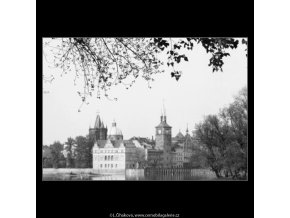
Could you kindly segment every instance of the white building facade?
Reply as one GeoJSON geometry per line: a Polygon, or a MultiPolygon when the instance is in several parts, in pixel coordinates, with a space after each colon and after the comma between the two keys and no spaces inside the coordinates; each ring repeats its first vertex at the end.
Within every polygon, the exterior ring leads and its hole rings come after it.
{"type": "Polygon", "coordinates": [[[120,143],[119,146],[114,147],[113,142],[110,140],[106,140],[105,142],[99,141],[96,142],[93,148],[93,169],[94,169],[101,173],[102,172],[107,172],[112,171],[121,172],[125,170],[125,147],[123,143],[120,143]]]}

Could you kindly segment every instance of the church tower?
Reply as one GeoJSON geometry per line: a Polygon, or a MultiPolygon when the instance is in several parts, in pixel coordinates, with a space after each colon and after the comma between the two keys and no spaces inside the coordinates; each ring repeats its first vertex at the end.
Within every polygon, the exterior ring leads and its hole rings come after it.
{"type": "Polygon", "coordinates": [[[172,127],[168,125],[166,119],[166,115],[165,110],[163,105],[163,111],[161,114],[161,120],[159,125],[155,127],[156,129],[156,144],[155,148],[158,149],[163,150],[166,152],[170,152],[171,150],[171,142],[172,138],[171,135],[171,131],[172,127]]]}
{"type": "Polygon", "coordinates": [[[94,140],[94,141],[101,140],[106,140],[107,138],[107,127],[105,127],[103,122],[102,122],[98,112],[95,123],[94,128],[89,128],[89,134],[90,138],[94,140]]]}

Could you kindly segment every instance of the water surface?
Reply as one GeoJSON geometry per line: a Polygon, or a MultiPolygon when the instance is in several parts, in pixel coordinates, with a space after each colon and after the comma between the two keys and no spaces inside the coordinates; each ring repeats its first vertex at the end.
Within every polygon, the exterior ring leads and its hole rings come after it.
{"type": "Polygon", "coordinates": [[[116,180],[123,181],[121,180],[142,181],[180,181],[189,180],[193,181],[200,180],[214,180],[214,178],[209,178],[200,176],[182,175],[145,175],[147,176],[141,175],[131,175],[129,176],[124,174],[104,175],[74,175],[62,174],[58,174],[56,175],[43,175],[43,181],[90,181],[111,180],[116,180]]]}

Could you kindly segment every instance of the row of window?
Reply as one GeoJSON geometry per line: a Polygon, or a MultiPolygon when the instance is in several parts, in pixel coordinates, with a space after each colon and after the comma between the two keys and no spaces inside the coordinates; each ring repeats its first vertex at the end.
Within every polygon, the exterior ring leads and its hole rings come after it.
{"type": "MultiPolygon", "coordinates": [[[[100,149],[102,150],[94,150],[94,153],[117,153],[120,151],[118,149],[112,150],[104,150],[100,149]]],[[[121,153],[126,151],[122,149],[123,150],[120,150],[121,153]]]]}
{"type": "MultiPolygon", "coordinates": [[[[105,165],[101,164],[100,163],[100,168],[114,168],[114,165],[112,164],[103,164],[105,165]]],[[[134,168],[135,166],[135,164],[127,164],[126,167],[129,168],[134,168]]],[[[118,164],[115,164],[115,168],[119,167],[118,166],[118,164]]]]}
{"type": "Polygon", "coordinates": [[[109,156],[106,155],[105,158],[105,160],[113,160],[113,155],[109,156]]]}
{"type": "MultiPolygon", "coordinates": [[[[104,164],[104,169],[105,168],[114,168],[114,165],[112,164],[104,164]]],[[[103,168],[103,165],[101,164],[100,163],[100,168],[103,168]]],[[[115,164],[115,168],[119,167],[118,166],[118,164],[115,164]]]]}

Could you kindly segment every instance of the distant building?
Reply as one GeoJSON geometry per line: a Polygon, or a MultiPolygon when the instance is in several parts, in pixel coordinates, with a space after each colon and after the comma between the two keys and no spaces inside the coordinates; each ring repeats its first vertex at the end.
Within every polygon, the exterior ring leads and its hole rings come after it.
{"type": "Polygon", "coordinates": [[[192,138],[188,132],[188,128],[187,128],[185,137],[183,145],[184,147],[184,167],[186,168],[190,168],[191,166],[191,158],[193,154],[195,145],[194,144],[193,138],[192,138]]]}
{"type": "MultiPolygon", "coordinates": [[[[142,157],[145,161],[145,152],[144,148],[136,146],[136,141],[135,143],[131,140],[124,140],[122,132],[117,126],[116,122],[114,120],[113,122],[107,138],[106,129],[107,128],[103,128],[103,124],[101,121],[101,125],[95,125],[95,130],[89,132],[93,135],[95,135],[95,142],[92,150],[93,156],[93,168],[101,172],[121,172],[127,169],[134,169],[140,167],[140,162],[143,162],[142,157]],[[102,131],[105,131],[101,134],[95,134],[102,131]],[[104,130],[100,130],[101,127],[104,130]]],[[[96,121],[96,123],[100,123],[100,118],[98,114],[96,121]]]]}
{"type": "Polygon", "coordinates": [[[183,145],[181,145],[177,144],[173,149],[174,149],[174,152],[172,152],[172,166],[175,168],[183,168],[184,162],[184,149],[183,145]]]}
{"type": "Polygon", "coordinates": [[[172,143],[183,143],[185,138],[184,136],[180,131],[180,129],[178,133],[176,136],[172,138],[172,143]]]}
{"type": "Polygon", "coordinates": [[[117,126],[117,124],[114,120],[108,134],[107,135],[107,130],[98,113],[94,127],[89,129],[90,136],[95,142],[92,150],[93,154],[93,168],[101,172],[122,171],[128,169],[132,169],[148,167],[171,168],[191,168],[191,160],[195,147],[195,143],[193,137],[191,137],[187,127],[185,136],[179,131],[175,137],[172,137],[172,127],[167,122],[167,118],[165,112],[162,112],[160,119],[160,123],[155,128],[156,131],[155,140],[147,138],[138,137],[134,137],[129,140],[124,140],[122,131],[117,126]]]}
{"type": "Polygon", "coordinates": [[[163,159],[164,157],[163,155],[163,151],[161,150],[152,149],[148,149],[147,152],[147,158],[148,166],[151,167],[163,167],[163,161],[164,163],[163,159]]]}
{"type": "Polygon", "coordinates": [[[122,140],[114,141],[108,139],[106,140],[99,140],[95,142],[93,149],[93,169],[99,170],[100,172],[103,171],[108,171],[112,170],[116,171],[121,170],[125,170],[126,165],[125,160],[125,146],[122,140]]]}
{"type": "Polygon", "coordinates": [[[176,168],[191,168],[191,160],[194,148],[194,143],[193,139],[188,132],[188,127],[186,130],[186,134],[184,135],[180,132],[174,137],[171,136],[171,131],[172,127],[167,124],[165,112],[163,112],[161,116],[161,121],[159,125],[155,127],[156,129],[156,141],[155,148],[148,149],[147,156],[148,162],[148,166],[153,167],[176,168]]]}

